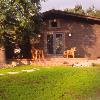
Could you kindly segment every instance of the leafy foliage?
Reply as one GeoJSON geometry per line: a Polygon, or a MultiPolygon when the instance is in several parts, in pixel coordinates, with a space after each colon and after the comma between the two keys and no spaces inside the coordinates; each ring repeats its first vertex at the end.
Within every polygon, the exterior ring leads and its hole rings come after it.
{"type": "MultiPolygon", "coordinates": [[[[0,39],[4,41],[3,42],[5,46],[6,49],[13,48],[15,42],[16,43],[23,45],[22,43],[25,43],[21,41],[26,41],[24,38],[26,38],[25,36],[29,37],[27,38],[29,39],[30,36],[34,34],[39,32],[40,26],[42,21],[41,16],[39,12],[41,8],[40,2],[43,0],[0,0],[0,39]],[[8,47],[9,43],[12,46],[8,47]],[[9,36],[9,41],[8,39],[9,36]]],[[[29,43],[29,40],[26,40],[28,41],[29,43]]]]}
{"type": "Polygon", "coordinates": [[[95,7],[94,6],[90,7],[85,11],[82,7],[82,5],[77,5],[72,9],[70,9],[66,8],[65,10],[66,12],[70,12],[78,14],[91,16],[100,17],[100,10],[95,9],[95,7]]]}
{"type": "Polygon", "coordinates": [[[40,0],[1,0],[0,3],[0,33],[3,33],[5,31],[7,32],[16,33],[16,30],[18,30],[22,28],[22,29],[26,29],[30,31],[30,33],[32,33],[36,31],[36,27],[38,23],[39,25],[40,19],[39,15],[40,5],[40,0]],[[38,21],[37,19],[38,16],[38,21]]]}
{"type": "Polygon", "coordinates": [[[85,13],[82,7],[82,5],[77,5],[72,9],[67,9],[69,8],[65,9],[65,11],[75,13],[84,15],[85,13]]]}

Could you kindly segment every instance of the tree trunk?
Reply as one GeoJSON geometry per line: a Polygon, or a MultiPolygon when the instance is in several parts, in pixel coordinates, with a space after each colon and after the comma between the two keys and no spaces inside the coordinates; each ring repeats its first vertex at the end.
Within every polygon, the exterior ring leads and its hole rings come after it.
{"type": "Polygon", "coordinates": [[[4,47],[0,47],[0,66],[4,64],[6,64],[5,51],[4,47]]]}

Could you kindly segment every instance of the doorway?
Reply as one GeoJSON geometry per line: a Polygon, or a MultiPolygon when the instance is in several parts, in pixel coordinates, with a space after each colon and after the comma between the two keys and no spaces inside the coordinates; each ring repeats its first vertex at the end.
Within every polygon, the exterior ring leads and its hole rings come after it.
{"type": "Polygon", "coordinates": [[[63,54],[64,48],[64,33],[56,32],[52,33],[54,34],[47,34],[47,54],[61,55],[63,54]]]}

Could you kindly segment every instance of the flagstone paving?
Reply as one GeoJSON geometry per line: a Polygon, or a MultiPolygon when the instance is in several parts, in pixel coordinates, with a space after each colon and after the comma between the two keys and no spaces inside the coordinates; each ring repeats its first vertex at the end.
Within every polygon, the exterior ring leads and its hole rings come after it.
{"type": "Polygon", "coordinates": [[[4,76],[6,74],[0,74],[0,76],[4,76]]]}
{"type": "Polygon", "coordinates": [[[21,70],[24,72],[32,72],[37,70],[32,69],[30,70],[21,70]]]}
{"type": "Polygon", "coordinates": [[[20,72],[8,72],[8,74],[18,74],[20,72]]]}
{"type": "Polygon", "coordinates": [[[4,74],[1,73],[0,76],[5,76],[3,75],[9,74],[13,75],[14,74],[18,74],[22,72],[33,72],[41,69],[33,68],[35,69],[23,70],[19,71],[21,72],[8,72],[4,74]]]}

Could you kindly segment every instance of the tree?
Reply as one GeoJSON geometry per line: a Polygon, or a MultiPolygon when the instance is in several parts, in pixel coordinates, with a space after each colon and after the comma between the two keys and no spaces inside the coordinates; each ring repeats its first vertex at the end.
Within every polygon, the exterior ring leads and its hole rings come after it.
{"type": "Polygon", "coordinates": [[[100,17],[100,10],[95,10],[96,14],[95,12],[95,16],[100,17]]]}
{"type": "Polygon", "coordinates": [[[26,43],[22,41],[26,41],[25,38],[28,38],[27,41],[29,44],[29,38],[30,36],[36,34],[34,33],[38,33],[40,25],[42,20],[40,14],[39,10],[40,11],[41,6],[40,4],[41,0],[0,0],[0,39],[3,40],[4,44],[5,44],[5,48],[8,48],[8,45],[6,44],[11,44],[13,49],[13,46],[15,42],[16,42],[20,44],[21,45],[25,44],[26,43]],[[9,40],[8,38],[9,36],[9,40]]]}
{"type": "Polygon", "coordinates": [[[89,7],[86,12],[86,15],[93,16],[95,16],[95,10],[94,6],[90,7],[89,7]]]}
{"type": "Polygon", "coordinates": [[[81,14],[84,15],[85,13],[82,7],[82,5],[76,5],[74,9],[75,13],[81,14]]]}
{"type": "Polygon", "coordinates": [[[98,10],[93,6],[90,7],[86,10],[85,11],[82,7],[82,5],[76,5],[74,8],[70,9],[66,8],[65,11],[68,12],[74,13],[77,14],[86,15],[91,16],[100,17],[100,10],[98,10]]]}
{"type": "Polygon", "coordinates": [[[16,31],[18,28],[23,27],[21,28],[26,28],[32,32],[36,31],[36,25],[40,23],[37,23],[40,21],[39,18],[40,20],[39,16],[40,4],[40,0],[1,0],[0,3],[0,33],[3,33],[3,31],[16,31]],[[38,16],[38,21],[37,19],[38,16]]]}
{"type": "Polygon", "coordinates": [[[82,5],[76,5],[74,8],[70,9],[65,9],[65,11],[73,13],[80,14],[84,15],[85,13],[84,9],[83,11],[82,5]]]}
{"type": "Polygon", "coordinates": [[[100,10],[95,9],[95,7],[93,6],[91,7],[89,7],[86,12],[86,15],[91,16],[100,17],[100,10]]]}

